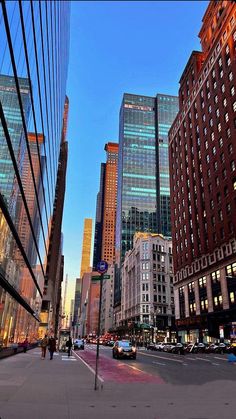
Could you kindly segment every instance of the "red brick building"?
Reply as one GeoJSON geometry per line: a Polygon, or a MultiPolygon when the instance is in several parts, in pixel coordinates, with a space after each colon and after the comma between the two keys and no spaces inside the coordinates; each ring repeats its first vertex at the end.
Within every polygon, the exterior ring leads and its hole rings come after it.
{"type": "Polygon", "coordinates": [[[170,162],[172,231],[175,280],[176,321],[180,335],[183,341],[202,339],[207,336],[218,338],[220,326],[224,326],[224,337],[230,337],[232,321],[236,321],[236,117],[236,4],[232,1],[211,1],[206,10],[199,35],[203,52],[193,51],[180,79],[179,100],[180,110],[169,132],[169,154],[170,162]]]}

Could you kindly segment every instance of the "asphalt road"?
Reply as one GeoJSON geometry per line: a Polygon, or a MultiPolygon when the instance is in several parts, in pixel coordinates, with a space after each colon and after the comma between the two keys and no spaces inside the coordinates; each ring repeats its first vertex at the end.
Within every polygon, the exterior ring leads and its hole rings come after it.
{"type": "MultiPolygon", "coordinates": [[[[166,383],[180,385],[200,385],[214,381],[223,380],[229,380],[236,381],[236,363],[229,363],[227,360],[227,355],[213,354],[193,354],[189,353],[184,355],[178,355],[170,353],[142,350],[138,351],[136,360],[126,359],[116,360],[118,359],[112,359],[112,348],[101,346],[100,347],[101,361],[99,364],[99,370],[101,375],[103,374],[103,370],[106,363],[103,359],[107,358],[110,360],[109,365],[114,371],[121,366],[146,373],[152,376],[161,378],[166,383]]],[[[96,349],[96,345],[87,345],[85,352],[94,352],[96,349]]]]}

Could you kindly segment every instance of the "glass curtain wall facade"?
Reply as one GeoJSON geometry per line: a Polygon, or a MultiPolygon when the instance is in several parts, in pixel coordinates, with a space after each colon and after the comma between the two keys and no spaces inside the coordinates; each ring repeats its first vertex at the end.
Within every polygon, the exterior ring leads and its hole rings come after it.
{"type": "Polygon", "coordinates": [[[157,231],[162,233],[164,236],[171,237],[171,225],[170,202],[170,191],[169,168],[168,139],[168,132],[177,114],[179,107],[179,102],[178,97],[158,94],[156,98],[156,107],[157,129],[157,155],[158,163],[157,168],[158,172],[157,181],[157,198],[159,211],[157,231]]]}
{"type": "Polygon", "coordinates": [[[116,228],[116,260],[117,266],[115,284],[115,305],[120,303],[121,295],[121,280],[119,270],[124,260],[125,253],[133,247],[133,237],[136,232],[158,233],[171,237],[170,214],[170,198],[168,152],[168,131],[178,111],[178,98],[174,96],[160,95],[150,97],[124,93],[120,114],[119,152],[118,173],[118,202],[116,228]]]}
{"type": "Polygon", "coordinates": [[[59,155],[66,87],[68,60],[70,3],[66,1],[1,1],[0,12],[0,193],[0,347],[24,340],[27,336],[29,341],[37,340],[38,316],[40,312],[47,254],[47,244],[49,220],[52,215],[59,155]]]}

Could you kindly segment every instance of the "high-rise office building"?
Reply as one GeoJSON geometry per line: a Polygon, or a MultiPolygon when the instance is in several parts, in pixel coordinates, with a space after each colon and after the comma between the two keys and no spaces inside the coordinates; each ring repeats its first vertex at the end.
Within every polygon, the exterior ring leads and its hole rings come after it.
{"type": "Polygon", "coordinates": [[[78,332],[79,322],[80,311],[81,295],[81,280],[80,278],[76,278],[75,292],[74,297],[74,304],[73,323],[74,337],[76,337],[80,334],[78,332]]]}
{"type": "Polygon", "coordinates": [[[94,242],[93,263],[93,270],[96,270],[98,262],[102,260],[102,239],[103,223],[103,219],[104,197],[104,192],[105,170],[105,163],[101,163],[100,178],[100,186],[99,191],[97,195],[96,208],[95,233],[94,231],[94,242]]]}
{"type": "MultiPolygon", "coordinates": [[[[25,142],[25,136],[22,125],[21,112],[18,99],[18,94],[14,78],[13,76],[0,74],[0,99],[4,114],[7,121],[8,129],[12,137],[12,146],[20,174],[22,172],[24,159],[26,159],[25,153],[26,149],[25,142]]],[[[15,181],[15,173],[11,163],[11,156],[5,137],[3,126],[0,126],[0,165],[1,187],[1,193],[7,203],[12,216],[14,215],[18,191],[17,184],[15,181]]],[[[26,125],[27,125],[31,108],[29,84],[28,78],[18,78],[19,85],[19,89],[22,100],[22,106],[26,125]]]]}
{"type": "Polygon", "coordinates": [[[173,247],[175,278],[175,300],[177,324],[182,341],[190,341],[201,340],[210,336],[217,338],[230,337],[231,322],[236,322],[236,205],[236,102],[235,97],[236,81],[236,3],[231,1],[211,1],[206,10],[199,35],[202,47],[202,52],[193,51],[181,77],[179,90],[180,110],[169,133],[169,141],[172,203],[171,207],[172,219],[173,247]]]}
{"type": "Polygon", "coordinates": [[[81,265],[80,276],[82,280],[82,278],[84,273],[90,272],[91,270],[91,266],[90,262],[91,256],[91,252],[92,232],[92,219],[85,219],[84,222],[83,240],[82,247],[82,252],[81,265]]]}
{"type": "Polygon", "coordinates": [[[118,166],[118,144],[109,142],[105,146],[105,150],[107,153],[107,159],[105,169],[104,201],[103,219],[102,242],[102,251],[101,258],[111,265],[115,262],[115,234],[117,202],[117,188],[118,166]]]}
{"type": "MultiPolygon", "coordinates": [[[[39,239],[39,226],[40,228],[39,213],[32,178],[30,175],[30,167],[29,160],[26,155],[23,161],[22,175],[21,177],[24,190],[27,198],[28,206],[36,238],[39,239]]],[[[16,222],[18,226],[18,232],[23,246],[26,251],[29,260],[32,266],[35,265],[37,258],[36,250],[31,231],[29,223],[27,221],[27,216],[23,207],[21,199],[19,199],[19,205],[16,205],[16,222]]],[[[37,148],[38,146],[40,151],[43,143],[43,135],[38,133],[38,145],[37,143],[35,133],[28,133],[28,138],[31,156],[32,166],[33,164],[36,185],[38,194],[40,213],[42,212],[42,186],[40,180],[40,163],[43,169],[44,163],[44,157],[41,156],[40,162],[38,158],[38,152],[37,148]]],[[[17,249],[18,256],[21,257],[19,249],[17,249]]]]}
{"type": "MultiPolygon", "coordinates": [[[[124,95],[120,111],[119,161],[118,176],[118,201],[116,231],[116,261],[121,267],[126,251],[132,249],[134,232],[141,232],[160,233],[166,236],[170,236],[169,183],[168,150],[168,131],[178,111],[178,99],[174,96],[159,94],[155,97],[150,97],[125,93],[124,95]]],[[[116,275],[115,288],[115,303],[119,303],[121,296],[120,275],[116,275]]]]}
{"type": "MultiPolygon", "coordinates": [[[[65,99],[62,130],[60,151],[55,196],[54,201],[53,214],[50,220],[50,232],[48,238],[48,247],[45,282],[44,287],[44,293],[42,305],[42,311],[44,314],[44,333],[48,328],[55,334],[57,334],[58,328],[60,306],[61,300],[61,296],[58,291],[61,287],[61,282],[63,281],[62,264],[63,241],[62,230],[62,223],[66,182],[66,177],[68,153],[68,144],[66,140],[68,115],[69,109],[69,101],[67,95],[65,99]],[[45,325],[45,312],[47,315],[47,325],[45,325]]],[[[41,326],[41,332],[42,330],[42,323],[41,326]]]]}
{"type": "Polygon", "coordinates": [[[43,292],[43,281],[48,248],[46,242],[48,235],[49,221],[53,213],[61,140],[68,63],[70,3],[65,1],[45,2],[23,2],[16,0],[12,1],[2,1],[0,7],[0,37],[1,41],[0,58],[1,65],[0,88],[0,220],[1,227],[0,244],[0,345],[5,346],[22,339],[21,332],[24,328],[24,339],[28,334],[28,339],[32,341],[38,338],[37,334],[40,308],[43,292]],[[29,253],[29,242],[32,242],[33,254],[29,253]],[[23,177],[27,170],[28,182],[23,177]],[[21,311],[22,317],[17,315],[21,311]]]}

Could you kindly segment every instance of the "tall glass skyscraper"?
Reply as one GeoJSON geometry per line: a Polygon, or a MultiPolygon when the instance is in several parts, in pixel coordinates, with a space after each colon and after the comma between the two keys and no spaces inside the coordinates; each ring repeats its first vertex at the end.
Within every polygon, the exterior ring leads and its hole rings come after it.
{"type": "Polygon", "coordinates": [[[37,339],[37,329],[43,291],[48,248],[47,244],[49,221],[53,211],[61,138],[63,127],[63,114],[66,90],[68,60],[70,1],[43,1],[23,2],[18,0],[10,1],[2,0],[0,7],[0,175],[0,341],[0,346],[6,346],[14,342],[25,339],[26,334],[31,341],[37,339]],[[33,254],[28,251],[32,244],[33,254]],[[28,179],[26,183],[26,172],[28,179]]]}
{"type": "MultiPolygon", "coordinates": [[[[125,93],[123,99],[120,112],[119,155],[118,182],[118,201],[116,235],[116,259],[119,266],[123,262],[126,251],[130,250],[133,245],[133,237],[135,232],[143,232],[160,233],[166,236],[170,236],[170,199],[168,153],[168,131],[178,111],[178,98],[174,96],[160,95],[150,97],[125,93]]],[[[120,279],[118,274],[115,283],[115,304],[120,302],[120,279]]]]}

